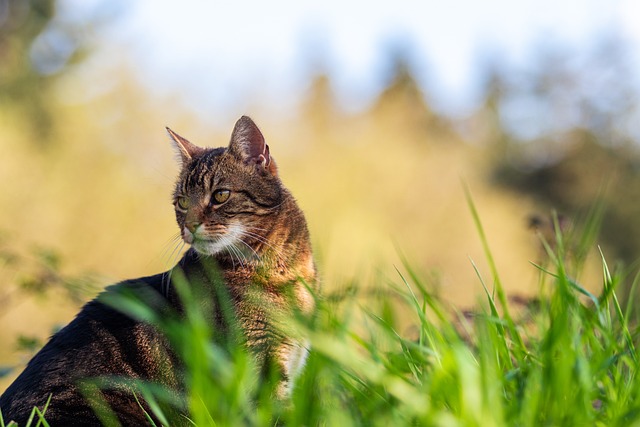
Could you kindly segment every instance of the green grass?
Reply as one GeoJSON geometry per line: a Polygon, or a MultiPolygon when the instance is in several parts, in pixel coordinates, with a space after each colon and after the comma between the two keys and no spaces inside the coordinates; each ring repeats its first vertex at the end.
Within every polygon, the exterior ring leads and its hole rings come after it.
{"type": "MultiPolygon", "coordinates": [[[[164,330],[186,364],[188,390],[179,403],[188,408],[192,425],[388,426],[417,425],[452,426],[640,426],[640,382],[638,375],[639,358],[636,348],[639,330],[632,299],[623,306],[615,291],[624,283],[634,296],[638,278],[628,277],[622,269],[611,270],[602,256],[602,293],[596,296],[584,289],[576,280],[585,261],[585,251],[594,241],[601,210],[597,208],[587,216],[584,231],[568,240],[558,231],[555,242],[545,242],[549,262],[536,267],[540,272],[540,293],[516,313],[503,288],[476,210],[469,197],[470,208],[489,260],[490,282],[478,270],[478,289],[486,291],[473,316],[465,316],[452,310],[429,291],[429,286],[406,261],[393,280],[382,279],[381,292],[359,293],[355,287],[317,297],[317,314],[312,318],[290,319],[308,338],[312,348],[305,370],[297,380],[289,403],[272,399],[274,378],[259,382],[252,359],[241,347],[212,343],[214,334],[186,285],[179,289],[188,306],[184,321],[174,318],[160,319],[140,304],[131,302],[127,310],[134,316],[151,321],[164,330]]],[[[175,396],[152,384],[137,384],[137,396],[145,398],[164,425],[173,423],[164,408],[176,404],[175,396]]]]}

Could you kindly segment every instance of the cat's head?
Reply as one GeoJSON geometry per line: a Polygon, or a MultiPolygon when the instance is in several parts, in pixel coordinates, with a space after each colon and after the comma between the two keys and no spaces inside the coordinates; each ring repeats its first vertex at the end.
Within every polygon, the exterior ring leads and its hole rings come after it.
{"type": "Polygon", "coordinates": [[[279,179],[275,162],[261,132],[249,117],[243,116],[236,123],[227,148],[201,148],[167,128],[170,135],[180,155],[182,167],[174,193],[174,202],[176,217],[183,239],[202,255],[213,255],[225,251],[232,256],[244,258],[257,255],[267,242],[267,237],[281,212],[280,208],[286,196],[286,192],[279,179]]]}

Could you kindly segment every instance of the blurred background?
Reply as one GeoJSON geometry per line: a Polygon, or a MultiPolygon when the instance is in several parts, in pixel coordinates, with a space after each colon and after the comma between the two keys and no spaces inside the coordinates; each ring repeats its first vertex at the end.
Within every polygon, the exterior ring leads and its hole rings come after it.
{"type": "MultiPolygon", "coordinates": [[[[602,225],[596,241],[609,262],[633,271],[640,250],[640,61],[640,5],[633,0],[502,0],[445,2],[400,0],[374,6],[366,1],[336,2],[250,1],[0,0],[0,367],[18,365],[58,327],[68,322],[81,304],[109,283],[159,272],[171,267],[179,255],[171,239],[177,232],[170,196],[178,169],[164,126],[168,126],[199,145],[225,146],[236,119],[247,113],[262,127],[283,178],[306,213],[325,290],[386,285],[405,256],[442,298],[460,307],[473,304],[482,289],[471,262],[475,263],[490,286],[492,280],[463,190],[467,185],[479,212],[504,285],[511,294],[525,295],[537,292],[538,273],[531,263],[545,258],[535,230],[550,236],[552,212],[559,213],[563,229],[580,231],[589,212],[602,201],[602,225]]],[[[602,273],[595,245],[578,280],[596,291],[602,273]]]]}

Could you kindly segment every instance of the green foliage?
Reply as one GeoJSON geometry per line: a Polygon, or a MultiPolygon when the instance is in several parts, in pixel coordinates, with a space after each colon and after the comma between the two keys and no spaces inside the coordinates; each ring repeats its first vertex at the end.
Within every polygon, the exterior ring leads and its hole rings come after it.
{"type": "MultiPolygon", "coordinates": [[[[602,294],[594,295],[575,280],[584,264],[584,247],[593,244],[602,208],[597,206],[589,215],[583,234],[571,236],[578,244],[566,241],[557,216],[553,217],[555,241],[542,241],[548,255],[548,264],[536,266],[540,272],[540,294],[522,302],[519,315],[501,287],[496,266],[490,261],[491,285],[477,269],[486,299],[472,315],[452,312],[429,289],[429,285],[407,260],[381,292],[359,293],[356,286],[316,297],[317,313],[310,318],[298,314],[289,320],[308,339],[311,350],[305,369],[297,380],[289,401],[274,399],[275,376],[260,377],[257,367],[234,330],[222,336],[211,326],[199,288],[176,276],[176,288],[185,306],[182,314],[159,315],[143,301],[132,296],[121,296],[111,302],[133,317],[154,324],[165,333],[186,368],[186,390],[182,396],[157,384],[127,380],[140,403],[143,398],[148,404],[150,426],[156,418],[163,425],[339,425],[343,426],[378,425],[514,426],[567,425],[624,426],[640,425],[640,393],[638,343],[640,329],[629,304],[622,306],[615,291],[623,284],[635,288],[639,277],[630,278],[621,268],[611,270],[602,256],[602,294]],[[188,419],[176,415],[176,410],[188,412],[188,419]]],[[[477,211],[468,193],[472,215],[489,259],[492,254],[477,211]]],[[[118,424],[113,414],[97,401],[95,406],[106,426],[118,424]]],[[[100,380],[84,384],[87,396],[99,396],[100,380]]],[[[35,409],[30,424],[45,425],[44,409],[35,409]]],[[[216,296],[224,311],[225,294],[216,296]]]]}
{"type": "Polygon", "coordinates": [[[23,426],[18,426],[14,421],[10,421],[6,425],[2,414],[0,410],[0,427],[40,427],[50,427],[45,417],[46,412],[51,400],[51,396],[50,395],[42,409],[34,407],[31,412],[26,424],[23,426]]]}
{"type": "Polygon", "coordinates": [[[55,15],[55,0],[39,0],[21,1],[11,0],[2,2],[0,13],[0,64],[0,103],[9,103],[22,109],[24,115],[30,118],[31,123],[37,130],[37,136],[42,137],[50,130],[51,122],[50,112],[43,91],[48,82],[47,78],[39,73],[28,56],[38,36],[42,34],[55,15]]]}
{"type": "MultiPolygon", "coordinates": [[[[49,247],[37,247],[30,248],[27,254],[21,254],[11,248],[8,242],[11,239],[0,239],[0,272],[7,276],[14,275],[18,289],[8,292],[0,292],[0,302],[8,303],[17,296],[12,293],[19,293],[21,297],[29,296],[40,297],[46,297],[52,290],[62,290],[70,300],[76,303],[81,303],[86,300],[87,296],[94,294],[97,290],[97,281],[95,275],[89,273],[77,274],[69,274],[65,272],[63,259],[59,252],[49,247]]],[[[0,313],[0,317],[6,313],[0,313]]]]}
{"type": "Polygon", "coordinates": [[[68,70],[69,66],[79,62],[85,57],[90,47],[87,41],[91,26],[100,24],[106,17],[104,12],[94,12],[92,16],[84,16],[80,19],[61,15],[57,11],[60,2],[56,0],[5,0],[0,3],[0,110],[5,106],[21,119],[33,133],[33,141],[38,143],[51,142],[50,134],[55,121],[55,105],[52,103],[50,89],[56,77],[68,70]]]}
{"type": "MultiPolygon", "coordinates": [[[[5,309],[0,312],[0,319],[10,319],[17,311],[20,301],[29,298],[45,299],[57,291],[62,291],[66,298],[78,304],[82,303],[90,296],[96,293],[96,285],[97,281],[92,274],[69,274],[64,271],[63,260],[60,254],[52,248],[34,247],[26,254],[19,253],[13,249],[9,243],[11,239],[0,234],[0,277],[6,281],[12,281],[18,286],[12,287],[6,286],[0,293],[0,303],[5,309]]],[[[40,338],[30,335],[18,334],[12,347],[19,353],[27,358],[32,356],[44,344],[40,338]]],[[[10,375],[16,367],[0,365],[0,378],[10,375]]],[[[51,333],[56,332],[55,328],[51,333]]]]}
{"type": "MultiPolygon", "coordinates": [[[[449,312],[408,263],[387,291],[364,295],[349,291],[317,296],[317,314],[312,318],[297,317],[290,320],[308,337],[311,351],[305,370],[297,380],[289,403],[277,401],[273,396],[273,378],[257,382],[256,366],[242,346],[213,339],[215,335],[190,287],[183,282],[178,289],[186,305],[185,316],[161,318],[139,301],[129,300],[124,311],[155,324],[165,332],[187,367],[187,393],[178,400],[167,390],[151,384],[137,383],[139,394],[151,403],[152,412],[167,426],[175,422],[163,409],[168,405],[188,407],[192,425],[413,425],[504,426],[577,425],[624,426],[640,424],[640,383],[637,378],[639,364],[636,346],[640,330],[628,307],[621,307],[615,290],[627,279],[622,271],[611,271],[602,258],[603,288],[600,297],[590,293],[573,279],[574,270],[561,232],[556,232],[556,242],[545,242],[551,263],[540,267],[541,294],[525,303],[524,316],[510,315],[507,296],[501,296],[496,270],[491,267],[497,298],[486,284],[486,301],[470,319],[449,312]],[[409,315],[412,321],[407,334],[398,325],[409,315]],[[361,314],[364,318],[361,325],[355,321],[361,314]]],[[[469,198],[479,231],[483,227],[469,198]]],[[[489,256],[488,243],[481,232],[489,256]]]]}

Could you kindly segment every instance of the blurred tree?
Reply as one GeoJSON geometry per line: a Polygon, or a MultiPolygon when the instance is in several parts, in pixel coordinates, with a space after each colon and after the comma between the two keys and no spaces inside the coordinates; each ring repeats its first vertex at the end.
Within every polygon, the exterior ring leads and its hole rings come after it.
{"type": "Polygon", "coordinates": [[[44,144],[51,140],[50,135],[53,111],[51,100],[50,88],[56,77],[68,71],[70,65],[80,61],[90,49],[88,29],[110,17],[116,9],[112,6],[86,10],[87,14],[70,17],[68,13],[59,13],[57,0],[0,0],[0,108],[5,110],[26,121],[25,125],[33,132],[34,140],[44,144]]]}
{"type": "Polygon", "coordinates": [[[509,90],[503,70],[498,60],[492,59],[486,64],[482,85],[484,92],[484,96],[480,106],[476,112],[469,120],[470,127],[467,131],[469,139],[478,142],[484,143],[488,153],[488,160],[491,165],[501,164],[511,145],[512,137],[505,128],[501,114],[501,107],[505,96],[509,90]]]}
{"type": "Polygon", "coordinates": [[[492,179],[501,185],[534,196],[543,207],[557,209],[571,216],[583,212],[595,203],[607,183],[613,183],[606,188],[605,196],[606,209],[601,238],[617,257],[629,263],[635,262],[640,254],[640,214],[636,201],[640,194],[640,153],[637,143],[638,132],[631,124],[637,121],[640,90],[624,44],[618,37],[612,36],[605,38],[592,50],[583,54],[573,54],[565,49],[545,46],[540,52],[533,68],[522,73],[502,73],[511,76],[510,82],[502,85],[501,96],[497,97],[491,79],[487,82],[482,113],[497,111],[502,130],[492,133],[486,142],[496,150],[492,179]]]}
{"type": "Polygon", "coordinates": [[[424,135],[432,136],[436,139],[450,140],[453,133],[453,128],[449,120],[432,110],[425,99],[425,95],[415,78],[409,49],[400,44],[390,49],[388,54],[389,68],[386,87],[378,97],[371,110],[377,120],[392,121],[395,126],[405,130],[414,130],[424,135]]]}
{"type": "Polygon", "coordinates": [[[54,15],[54,0],[0,0],[0,100],[5,106],[10,105],[12,109],[16,107],[21,110],[18,114],[28,118],[36,132],[38,137],[45,137],[50,127],[50,119],[44,93],[48,78],[40,74],[29,57],[29,53],[37,38],[43,32],[54,15]]]}
{"type": "Polygon", "coordinates": [[[323,134],[332,129],[338,114],[336,110],[336,105],[329,75],[324,73],[318,73],[312,77],[308,91],[304,98],[304,102],[302,107],[304,120],[311,126],[315,135],[323,134]]]}

